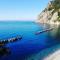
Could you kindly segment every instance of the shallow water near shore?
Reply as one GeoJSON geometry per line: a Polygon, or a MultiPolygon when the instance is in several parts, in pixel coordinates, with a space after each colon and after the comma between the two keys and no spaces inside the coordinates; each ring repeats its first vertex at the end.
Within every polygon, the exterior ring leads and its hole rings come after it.
{"type": "Polygon", "coordinates": [[[27,22],[20,21],[22,22],[18,21],[12,21],[14,22],[10,21],[9,22],[7,21],[5,22],[0,22],[0,40],[8,39],[14,37],[18,35],[21,35],[22,37],[22,39],[18,41],[11,43],[8,44],[4,47],[8,47],[10,52],[10,54],[8,54],[5,56],[2,55],[2,57],[0,57],[0,60],[14,60],[12,59],[17,60],[27,60],[27,58],[28,58],[35,54],[35,55],[39,52],[47,48],[51,47],[60,43],[60,30],[59,32],[60,26],[54,26],[45,24],[47,25],[39,24],[37,24],[33,22],[31,22],[25,21],[27,22]],[[54,27],[54,29],[50,31],[42,33],[38,35],[36,35],[34,34],[38,31],[41,31],[48,28],[52,28],[50,27],[54,27]]]}

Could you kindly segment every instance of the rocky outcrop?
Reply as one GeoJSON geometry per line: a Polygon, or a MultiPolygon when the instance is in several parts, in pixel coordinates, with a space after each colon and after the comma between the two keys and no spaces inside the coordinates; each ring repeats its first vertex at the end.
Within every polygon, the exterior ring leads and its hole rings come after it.
{"type": "Polygon", "coordinates": [[[46,8],[39,14],[36,22],[43,23],[54,23],[59,22],[59,19],[60,15],[59,17],[60,9],[57,9],[57,11],[54,7],[53,9],[53,5],[52,0],[50,3],[49,1],[47,8],[46,8]]]}
{"type": "Polygon", "coordinates": [[[11,43],[9,42],[14,42],[18,40],[21,40],[23,38],[21,36],[17,36],[6,40],[0,40],[0,47],[5,45],[6,44],[11,43]]]}

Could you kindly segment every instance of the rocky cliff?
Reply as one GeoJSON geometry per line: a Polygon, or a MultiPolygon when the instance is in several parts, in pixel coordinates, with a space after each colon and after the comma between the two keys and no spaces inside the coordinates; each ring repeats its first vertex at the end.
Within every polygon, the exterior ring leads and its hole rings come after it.
{"type": "Polygon", "coordinates": [[[48,5],[38,16],[37,22],[42,23],[56,23],[60,22],[60,0],[53,0],[49,2],[48,5]]]}

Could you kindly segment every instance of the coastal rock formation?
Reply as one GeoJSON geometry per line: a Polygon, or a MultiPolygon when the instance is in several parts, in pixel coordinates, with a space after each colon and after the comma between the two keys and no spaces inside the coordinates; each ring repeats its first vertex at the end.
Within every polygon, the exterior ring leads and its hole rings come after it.
{"type": "Polygon", "coordinates": [[[60,22],[60,0],[53,0],[49,2],[47,7],[39,14],[36,22],[43,23],[56,23],[60,22]]]}
{"type": "Polygon", "coordinates": [[[0,40],[0,47],[5,46],[3,45],[7,44],[11,42],[14,42],[18,40],[21,40],[23,38],[21,36],[17,36],[6,40],[0,40]]]}

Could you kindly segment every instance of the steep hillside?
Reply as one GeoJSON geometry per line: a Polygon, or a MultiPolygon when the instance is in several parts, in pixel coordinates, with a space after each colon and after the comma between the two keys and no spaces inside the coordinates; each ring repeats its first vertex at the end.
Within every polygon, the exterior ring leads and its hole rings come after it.
{"type": "Polygon", "coordinates": [[[53,0],[49,2],[47,6],[38,16],[37,22],[44,23],[56,23],[60,22],[60,0],[53,0]]]}

